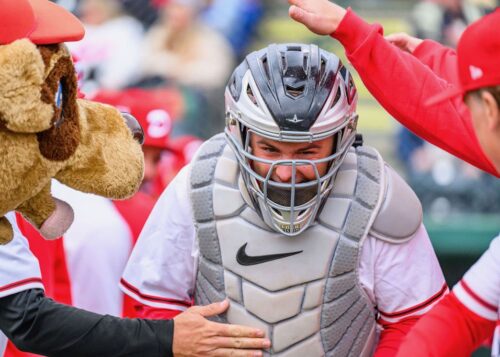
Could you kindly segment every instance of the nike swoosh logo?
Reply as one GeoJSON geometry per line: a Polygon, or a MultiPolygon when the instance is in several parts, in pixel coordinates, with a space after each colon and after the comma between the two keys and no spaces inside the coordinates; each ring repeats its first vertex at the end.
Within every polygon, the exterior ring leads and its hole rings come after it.
{"type": "Polygon", "coordinates": [[[249,266],[261,264],[267,262],[284,258],[298,254],[303,252],[302,250],[288,253],[276,254],[265,255],[257,256],[250,256],[246,254],[246,247],[248,243],[246,243],[240,247],[238,251],[236,256],[237,262],[241,265],[245,266],[249,266]]]}

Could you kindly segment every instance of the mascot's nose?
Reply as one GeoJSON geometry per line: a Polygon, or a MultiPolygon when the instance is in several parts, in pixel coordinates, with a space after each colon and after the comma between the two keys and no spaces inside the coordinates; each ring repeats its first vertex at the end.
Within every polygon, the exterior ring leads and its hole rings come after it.
{"type": "Polygon", "coordinates": [[[128,113],[121,113],[124,120],[129,129],[132,133],[134,139],[138,141],[141,145],[144,143],[144,138],[145,138],[143,129],[135,117],[128,113]]]}

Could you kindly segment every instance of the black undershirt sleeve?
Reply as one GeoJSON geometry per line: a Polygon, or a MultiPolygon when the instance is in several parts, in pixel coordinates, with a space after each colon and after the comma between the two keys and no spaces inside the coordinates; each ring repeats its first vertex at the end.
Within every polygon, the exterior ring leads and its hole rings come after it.
{"type": "Polygon", "coordinates": [[[137,356],[144,357],[154,356],[163,357],[172,356],[173,328],[173,320],[122,319],[107,315],[100,315],[58,303],[46,297],[42,289],[30,289],[0,299],[0,328],[11,341],[21,350],[48,356],[137,356]]]}

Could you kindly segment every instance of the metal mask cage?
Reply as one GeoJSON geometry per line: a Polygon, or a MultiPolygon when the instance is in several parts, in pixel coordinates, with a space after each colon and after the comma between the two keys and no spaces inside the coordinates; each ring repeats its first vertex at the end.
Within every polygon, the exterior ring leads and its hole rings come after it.
{"type": "Polygon", "coordinates": [[[356,121],[358,115],[354,114],[344,121],[342,125],[328,132],[328,136],[324,133],[314,134],[307,132],[266,133],[247,126],[239,120],[232,121],[232,125],[237,124],[237,128],[230,129],[230,122],[226,128],[225,132],[229,143],[235,153],[241,169],[242,176],[255,208],[262,215],[264,209],[269,215],[274,229],[283,234],[290,236],[295,236],[301,233],[313,223],[323,203],[333,186],[333,179],[348,150],[355,138],[355,131],[350,130],[349,124],[356,121]],[[336,142],[334,152],[325,158],[314,160],[298,159],[276,160],[267,160],[253,155],[250,140],[251,134],[282,142],[311,142],[320,140],[330,136],[336,136],[336,142]],[[278,166],[292,166],[291,183],[286,183],[272,181],[270,176],[278,166]],[[316,178],[306,182],[296,183],[297,166],[312,166],[316,178]],[[270,198],[270,192],[274,190],[290,191],[290,205],[286,206],[275,201],[270,198]],[[311,192],[314,187],[315,194],[311,199],[296,206],[297,194],[307,189],[311,192]],[[270,166],[266,177],[259,175],[252,167],[251,162],[258,162],[270,166]],[[323,163],[329,163],[328,171],[321,177],[317,165],[323,163]],[[239,134],[240,138],[235,137],[236,129],[239,134]],[[347,133],[348,137],[344,137],[347,133]]]}

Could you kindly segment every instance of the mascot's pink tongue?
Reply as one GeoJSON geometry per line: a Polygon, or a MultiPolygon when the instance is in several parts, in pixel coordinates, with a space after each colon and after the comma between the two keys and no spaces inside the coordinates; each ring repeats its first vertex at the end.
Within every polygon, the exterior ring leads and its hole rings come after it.
{"type": "Polygon", "coordinates": [[[71,206],[65,202],[54,197],[56,204],[56,208],[50,217],[44,222],[39,230],[43,237],[47,239],[55,239],[61,237],[69,228],[73,221],[74,217],[74,212],[71,206]]]}

